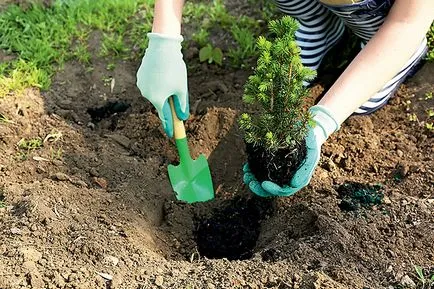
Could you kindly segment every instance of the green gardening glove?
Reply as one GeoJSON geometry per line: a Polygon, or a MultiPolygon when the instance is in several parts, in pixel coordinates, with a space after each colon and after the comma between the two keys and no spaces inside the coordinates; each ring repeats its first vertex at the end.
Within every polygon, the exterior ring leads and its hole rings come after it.
{"type": "Polygon", "coordinates": [[[316,167],[320,159],[321,147],[322,145],[332,133],[338,130],[340,126],[328,109],[321,105],[317,105],[310,108],[310,112],[316,125],[310,129],[306,138],[307,153],[305,159],[294,175],[291,181],[288,185],[282,187],[270,181],[266,181],[259,183],[251,172],[247,164],[243,167],[244,175],[244,183],[248,185],[251,191],[260,196],[266,197],[275,196],[289,196],[294,194],[298,191],[307,186],[310,181],[316,167]]]}
{"type": "Polygon", "coordinates": [[[150,101],[155,107],[162,122],[163,127],[166,133],[169,137],[173,137],[173,124],[170,106],[168,100],[173,95],[175,111],[179,119],[183,120],[187,120],[189,116],[189,109],[187,79],[187,71],[181,50],[181,43],[184,38],[180,35],[175,36],[156,33],[148,33],[149,44],[137,73],[137,85],[140,90],[142,95],[150,101]]]}

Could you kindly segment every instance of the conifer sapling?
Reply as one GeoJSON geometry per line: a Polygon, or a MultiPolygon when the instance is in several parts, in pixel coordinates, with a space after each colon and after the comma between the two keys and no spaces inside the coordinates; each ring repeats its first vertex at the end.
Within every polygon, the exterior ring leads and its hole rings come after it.
{"type": "Polygon", "coordinates": [[[311,117],[308,111],[303,108],[304,98],[310,93],[302,83],[315,78],[315,72],[301,64],[300,50],[295,41],[295,32],[298,27],[296,20],[288,16],[284,16],[279,20],[270,21],[268,26],[271,33],[270,41],[261,35],[257,41],[257,46],[260,53],[254,73],[247,80],[243,97],[244,102],[260,109],[256,114],[243,113],[239,120],[240,128],[244,131],[249,167],[259,181],[268,180],[284,185],[288,184],[293,174],[299,166],[306,155],[305,138],[311,123],[311,117]]]}

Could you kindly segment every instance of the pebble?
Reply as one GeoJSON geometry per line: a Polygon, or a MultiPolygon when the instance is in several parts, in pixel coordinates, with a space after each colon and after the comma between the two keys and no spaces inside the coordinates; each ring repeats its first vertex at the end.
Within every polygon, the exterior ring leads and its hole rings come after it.
{"type": "Polygon", "coordinates": [[[45,288],[45,283],[42,278],[42,277],[39,272],[35,271],[33,272],[29,272],[30,281],[31,287],[37,289],[41,288],[45,288]]]}
{"type": "Polygon", "coordinates": [[[54,179],[61,181],[65,181],[70,179],[69,176],[64,173],[59,172],[54,175],[53,176],[54,179]]]}
{"type": "Polygon", "coordinates": [[[105,255],[104,260],[104,262],[108,264],[113,266],[117,266],[118,262],[119,264],[119,259],[116,257],[109,255],[105,255]]]}
{"type": "Polygon", "coordinates": [[[419,201],[418,204],[419,207],[423,210],[427,210],[428,208],[428,207],[423,201],[419,201]]]}
{"type": "Polygon", "coordinates": [[[14,227],[10,229],[10,232],[15,235],[19,235],[21,234],[21,230],[19,228],[15,227],[14,227]]]}
{"type": "Polygon", "coordinates": [[[211,283],[207,283],[207,288],[210,289],[215,289],[216,287],[211,283]]]}
{"type": "Polygon", "coordinates": [[[92,168],[89,170],[89,174],[93,177],[98,177],[99,175],[99,174],[96,168],[92,167],[94,168],[92,168]]]}
{"type": "Polygon", "coordinates": [[[386,273],[392,273],[393,271],[393,266],[391,265],[390,264],[386,270],[386,273]]]}
{"type": "Polygon", "coordinates": [[[65,287],[65,281],[61,275],[57,272],[55,272],[54,275],[53,280],[52,280],[54,284],[61,288],[65,287]]]}
{"type": "Polygon", "coordinates": [[[103,278],[107,280],[112,280],[113,278],[113,276],[109,274],[105,273],[99,272],[97,273],[103,278]]]}
{"type": "Polygon", "coordinates": [[[37,224],[33,224],[30,228],[31,231],[34,232],[38,230],[38,228],[37,224]]]}
{"type": "Polygon", "coordinates": [[[37,262],[42,258],[42,253],[33,248],[27,248],[23,247],[19,249],[19,250],[23,256],[24,260],[24,261],[28,261],[37,262]]]}
{"type": "Polygon", "coordinates": [[[327,171],[332,172],[338,169],[337,168],[337,167],[335,163],[329,158],[326,162],[325,161],[324,167],[327,171]]]}
{"type": "Polygon", "coordinates": [[[401,282],[400,282],[402,286],[406,287],[415,288],[416,286],[415,282],[407,275],[404,275],[401,280],[401,282]]]}
{"type": "Polygon", "coordinates": [[[162,276],[157,276],[155,280],[155,284],[158,286],[162,286],[164,281],[162,276]]]}
{"type": "Polygon", "coordinates": [[[391,204],[392,203],[389,197],[388,196],[384,196],[383,203],[386,204],[391,204]]]}
{"type": "Polygon", "coordinates": [[[26,261],[24,262],[23,262],[22,266],[26,272],[38,272],[35,262],[31,261],[26,261]]]}
{"type": "Polygon", "coordinates": [[[86,124],[88,125],[86,126],[92,130],[96,129],[95,128],[95,124],[91,122],[89,122],[86,124]]]}
{"type": "Polygon", "coordinates": [[[129,148],[131,147],[131,140],[127,137],[123,135],[116,134],[113,134],[109,135],[104,135],[107,137],[113,140],[122,146],[128,149],[129,148]]]}
{"type": "Polygon", "coordinates": [[[86,182],[82,180],[75,180],[71,182],[78,187],[83,188],[87,188],[88,186],[86,182]]]}
{"type": "Polygon", "coordinates": [[[53,160],[52,163],[53,164],[58,167],[63,166],[63,162],[62,161],[55,159],[57,160],[53,160]]]}
{"type": "Polygon", "coordinates": [[[40,174],[46,173],[45,169],[39,166],[36,168],[36,172],[40,174]]]}
{"type": "Polygon", "coordinates": [[[101,177],[95,177],[94,176],[93,181],[97,184],[102,188],[107,190],[108,184],[107,180],[101,177]]]}

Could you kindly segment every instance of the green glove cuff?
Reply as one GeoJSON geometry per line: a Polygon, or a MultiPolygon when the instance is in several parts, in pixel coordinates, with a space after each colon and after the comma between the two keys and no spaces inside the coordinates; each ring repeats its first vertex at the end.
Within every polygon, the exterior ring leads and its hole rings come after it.
{"type": "Polygon", "coordinates": [[[172,49],[181,50],[181,43],[183,40],[183,36],[181,35],[169,35],[157,33],[149,33],[147,34],[149,41],[148,49],[154,50],[154,49],[158,50],[165,49],[172,49]]]}
{"type": "Polygon", "coordinates": [[[333,116],[331,112],[325,106],[319,105],[315,105],[309,109],[310,113],[311,113],[316,124],[321,130],[324,136],[324,141],[334,132],[340,129],[340,125],[333,116]]]}

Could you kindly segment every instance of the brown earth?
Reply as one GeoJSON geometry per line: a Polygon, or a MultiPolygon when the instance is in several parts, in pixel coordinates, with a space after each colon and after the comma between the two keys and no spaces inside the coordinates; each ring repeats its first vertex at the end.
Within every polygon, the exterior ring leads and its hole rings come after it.
{"type": "MultiPolygon", "coordinates": [[[[390,104],[371,116],[350,118],[324,145],[322,159],[310,185],[292,197],[272,199],[255,198],[242,183],[242,165],[245,160],[243,140],[235,120],[243,108],[241,98],[243,85],[249,72],[204,65],[190,71],[189,82],[192,115],[186,124],[192,155],[203,153],[208,157],[216,191],[215,201],[191,205],[176,201],[167,178],[167,165],[177,161],[174,143],[166,138],[152,106],[142,98],[135,85],[135,74],[138,63],[119,61],[114,71],[107,71],[107,62],[96,58],[92,61],[94,69],[90,71],[78,63],[70,62],[57,74],[49,91],[28,90],[21,96],[12,95],[0,100],[0,113],[11,121],[0,123],[0,199],[6,206],[0,209],[0,288],[306,288],[402,288],[418,282],[413,265],[422,266],[427,274],[434,271],[434,192],[433,131],[425,128],[428,108],[434,108],[434,99],[425,99],[425,93],[434,91],[434,64],[428,63],[402,87],[390,104]],[[367,184],[381,183],[384,199],[381,205],[349,212],[340,209],[337,186],[351,181],[367,184]],[[20,149],[17,144],[22,138],[43,140],[43,147],[30,150],[20,149]]],[[[324,91],[324,84],[312,88],[312,101],[324,91]]]]}

